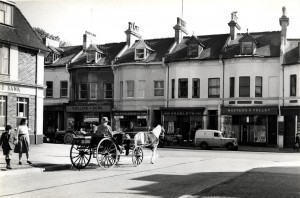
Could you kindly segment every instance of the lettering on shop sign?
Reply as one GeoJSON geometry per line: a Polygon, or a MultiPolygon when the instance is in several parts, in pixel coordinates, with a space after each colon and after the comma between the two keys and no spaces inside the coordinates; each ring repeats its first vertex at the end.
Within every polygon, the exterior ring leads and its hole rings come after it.
{"type": "Polygon", "coordinates": [[[66,108],[67,112],[97,112],[102,111],[104,110],[102,106],[67,106],[66,108]]]}
{"type": "Polygon", "coordinates": [[[20,87],[17,86],[7,85],[0,84],[0,89],[1,91],[14,92],[20,92],[20,87]]]}
{"type": "Polygon", "coordinates": [[[181,116],[179,115],[186,116],[191,116],[198,115],[202,115],[202,112],[185,111],[184,111],[166,111],[162,113],[165,115],[177,115],[181,116]]]}
{"type": "Polygon", "coordinates": [[[239,107],[231,108],[226,108],[226,107],[221,109],[221,113],[224,115],[256,115],[254,114],[274,115],[278,114],[278,108],[274,107],[256,107],[250,108],[252,107],[244,108],[239,107]]]}
{"type": "Polygon", "coordinates": [[[132,112],[128,111],[129,112],[123,111],[125,112],[113,112],[114,116],[146,116],[147,114],[147,112],[141,111],[130,111],[132,112]]]}

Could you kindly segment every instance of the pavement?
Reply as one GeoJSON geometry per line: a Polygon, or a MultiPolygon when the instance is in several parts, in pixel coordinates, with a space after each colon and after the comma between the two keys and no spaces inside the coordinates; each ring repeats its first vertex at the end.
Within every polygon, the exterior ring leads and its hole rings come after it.
{"type": "MultiPolygon", "coordinates": [[[[6,166],[5,157],[2,153],[2,149],[0,149],[1,154],[0,155],[0,177],[10,175],[28,174],[29,173],[50,171],[65,170],[69,170],[73,168],[70,159],[70,151],[71,145],[60,144],[48,143],[36,145],[30,145],[30,149],[29,153],[30,157],[31,165],[27,164],[26,154],[23,154],[23,160],[22,158],[23,165],[18,165],[19,160],[18,159],[18,154],[14,152],[12,156],[11,165],[12,169],[7,171],[6,166]]],[[[239,146],[239,151],[266,152],[276,152],[291,153],[296,151],[290,148],[263,147],[239,146]]],[[[171,146],[164,146],[164,148],[181,149],[199,149],[189,145],[179,146],[173,145],[171,146]]]]}

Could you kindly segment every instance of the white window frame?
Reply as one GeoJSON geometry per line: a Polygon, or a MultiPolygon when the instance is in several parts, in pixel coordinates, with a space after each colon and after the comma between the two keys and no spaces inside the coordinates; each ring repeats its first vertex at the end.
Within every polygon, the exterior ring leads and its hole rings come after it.
{"type": "MultiPolygon", "coordinates": [[[[2,14],[3,21],[0,21],[0,23],[12,26],[13,24],[13,6],[5,3],[4,2],[0,2],[0,15],[2,12],[3,16],[2,14]]],[[[0,18],[1,20],[1,16],[0,18]]]]}
{"type": "Polygon", "coordinates": [[[27,118],[28,116],[29,103],[29,99],[27,98],[18,97],[17,100],[17,117],[20,118],[27,118]],[[24,114],[21,114],[20,109],[20,105],[24,105],[23,111],[22,113],[24,114]]]}
{"type": "Polygon", "coordinates": [[[96,100],[97,99],[98,85],[97,83],[90,83],[90,99],[92,100],[96,100]],[[94,98],[93,95],[91,94],[95,93],[95,94],[94,98]],[[94,87],[94,91],[93,89],[94,87]]]}
{"type": "Polygon", "coordinates": [[[139,80],[138,83],[138,98],[145,98],[145,91],[146,81],[144,80],[139,80]]]}
{"type": "Polygon", "coordinates": [[[135,58],[136,60],[140,60],[145,59],[145,48],[136,48],[135,51],[135,58]]]}
{"type": "Polygon", "coordinates": [[[133,80],[129,80],[127,81],[126,82],[126,97],[129,98],[134,98],[134,81],[133,80]],[[132,85],[133,86],[130,90],[128,85],[130,84],[129,83],[132,83],[132,85]],[[132,94],[128,94],[131,93],[132,92],[132,94]]]}
{"type": "Polygon", "coordinates": [[[154,96],[164,96],[164,80],[155,80],[154,83],[154,96]],[[158,85],[162,85],[162,87],[158,87],[158,85]]]}
{"type": "Polygon", "coordinates": [[[60,81],[60,97],[63,98],[67,98],[68,96],[68,81],[60,81]],[[62,83],[66,83],[66,87],[62,87],[62,83]],[[65,89],[66,91],[66,95],[64,95],[62,94],[65,89]]]}
{"type": "Polygon", "coordinates": [[[10,49],[8,45],[0,44],[0,74],[9,75],[9,71],[10,59],[10,49]],[[4,51],[4,50],[8,50],[5,52],[7,52],[5,56],[4,51]]]}
{"type": "Polygon", "coordinates": [[[89,63],[96,59],[96,52],[94,51],[88,51],[87,54],[87,63],[89,63]]]}
{"type": "Polygon", "coordinates": [[[124,94],[123,87],[123,81],[120,81],[120,99],[123,99],[124,95],[122,94],[124,94]]]}
{"type": "Polygon", "coordinates": [[[0,96],[0,130],[4,130],[6,125],[7,108],[7,97],[5,96],[0,96]]]}

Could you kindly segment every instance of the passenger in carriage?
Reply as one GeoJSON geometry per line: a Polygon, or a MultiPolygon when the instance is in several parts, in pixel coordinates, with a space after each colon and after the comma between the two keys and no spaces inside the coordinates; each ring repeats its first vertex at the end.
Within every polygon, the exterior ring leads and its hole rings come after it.
{"type": "Polygon", "coordinates": [[[101,121],[101,125],[98,126],[98,129],[96,134],[104,137],[112,137],[113,135],[112,129],[111,128],[108,124],[108,119],[107,117],[103,117],[101,121]]]}

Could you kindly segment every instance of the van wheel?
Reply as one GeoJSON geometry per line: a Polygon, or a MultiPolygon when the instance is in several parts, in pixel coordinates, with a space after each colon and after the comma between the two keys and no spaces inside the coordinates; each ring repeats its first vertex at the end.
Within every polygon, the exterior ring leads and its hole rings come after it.
{"type": "Polygon", "coordinates": [[[202,143],[200,146],[201,149],[203,150],[207,150],[208,148],[208,144],[206,143],[202,143]]]}
{"type": "Polygon", "coordinates": [[[226,148],[228,149],[226,150],[234,150],[234,145],[232,143],[228,143],[226,148]]]}
{"type": "Polygon", "coordinates": [[[71,133],[66,133],[64,136],[64,143],[67,144],[72,144],[73,140],[73,139],[75,135],[71,133]]]}

